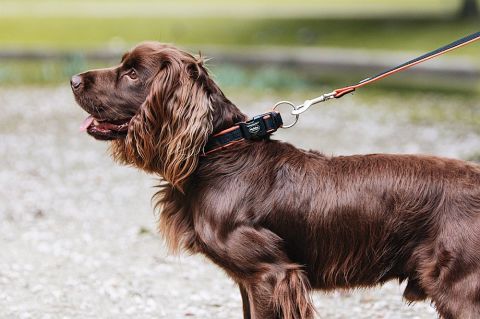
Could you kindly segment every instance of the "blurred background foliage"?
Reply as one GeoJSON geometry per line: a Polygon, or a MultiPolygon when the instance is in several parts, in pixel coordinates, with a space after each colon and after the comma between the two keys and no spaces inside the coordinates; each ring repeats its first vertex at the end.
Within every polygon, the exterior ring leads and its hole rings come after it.
{"type": "MultiPolygon", "coordinates": [[[[295,56],[295,51],[304,48],[318,49],[325,48],[333,49],[329,54],[335,56],[335,49],[342,49],[347,56],[349,51],[376,52],[386,57],[401,52],[404,57],[412,57],[479,30],[478,5],[475,0],[405,0],[401,1],[383,0],[338,0],[334,1],[292,0],[267,1],[263,0],[228,1],[212,0],[166,0],[162,1],[146,0],[88,1],[58,0],[0,0],[0,85],[65,83],[71,75],[86,69],[117,63],[121,53],[140,41],[155,40],[171,43],[196,52],[201,52],[213,58],[208,65],[223,86],[240,88],[293,90],[317,88],[321,85],[331,86],[347,84],[382,70],[379,65],[372,64],[370,68],[349,69],[348,65],[344,68],[327,70],[309,67],[289,67],[288,63],[268,63],[256,64],[225,61],[208,52],[235,53],[247,50],[252,56],[260,49],[270,48],[273,53],[289,52],[287,56],[295,56]]],[[[449,77],[427,75],[423,77],[403,75],[379,84],[379,89],[403,91],[436,91],[450,93],[479,92],[478,76],[457,81],[449,77]]],[[[457,57],[449,63],[446,57],[446,65],[453,65],[459,61],[475,68],[478,75],[480,45],[472,45],[451,53],[448,57],[457,57]]],[[[391,59],[392,66],[405,60],[391,59]]],[[[352,56],[351,63],[356,63],[352,56]]]]}

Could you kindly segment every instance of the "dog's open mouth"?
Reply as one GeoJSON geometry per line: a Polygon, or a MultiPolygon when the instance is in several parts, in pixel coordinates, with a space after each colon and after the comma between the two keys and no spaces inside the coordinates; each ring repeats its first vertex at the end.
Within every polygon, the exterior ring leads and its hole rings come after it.
{"type": "Polygon", "coordinates": [[[90,115],[85,119],[80,128],[81,131],[86,131],[90,135],[97,139],[102,140],[112,140],[122,138],[126,136],[128,131],[128,126],[131,118],[116,120],[104,120],[98,119],[90,115]]]}

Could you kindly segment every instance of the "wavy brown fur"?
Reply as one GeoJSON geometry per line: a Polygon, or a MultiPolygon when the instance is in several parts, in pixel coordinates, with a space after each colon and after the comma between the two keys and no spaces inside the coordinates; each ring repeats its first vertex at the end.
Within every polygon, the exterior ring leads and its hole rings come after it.
{"type": "Polygon", "coordinates": [[[149,82],[150,92],[140,109],[138,114],[134,116],[129,125],[129,133],[125,141],[117,142],[114,146],[113,152],[125,162],[130,163],[148,172],[157,173],[176,188],[181,189],[186,178],[193,173],[197,165],[199,155],[202,151],[208,137],[212,131],[212,109],[209,97],[202,83],[195,78],[203,67],[200,61],[189,55],[168,47],[153,53],[158,60],[162,61],[158,72],[149,82]]]}
{"type": "MultiPolygon", "coordinates": [[[[113,102],[111,115],[136,110],[126,137],[113,141],[112,152],[117,160],[157,174],[166,181],[154,198],[161,210],[159,227],[173,251],[182,248],[194,253],[202,253],[226,271],[239,285],[243,302],[244,318],[290,318],[299,319],[312,318],[314,313],[309,294],[310,289],[329,290],[339,288],[371,287],[393,279],[408,282],[403,296],[411,302],[430,298],[443,318],[480,318],[480,167],[474,164],[458,160],[426,156],[380,154],[331,157],[316,152],[300,150],[288,144],[273,140],[247,141],[205,157],[200,157],[208,136],[245,119],[244,115],[226,98],[198,59],[173,47],[146,42],[125,55],[119,70],[128,69],[130,62],[138,71],[140,80],[130,83],[124,90],[136,91],[131,98],[125,97],[127,107],[119,108],[113,102]],[[138,96],[144,96],[144,101],[137,103],[138,96]]],[[[90,91],[107,100],[117,93],[101,88],[114,80],[117,88],[124,85],[106,70],[85,72],[85,80],[89,78],[93,88],[75,91],[79,101],[93,101],[90,91]]],[[[87,111],[93,108],[82,105],[87,111]]]]}

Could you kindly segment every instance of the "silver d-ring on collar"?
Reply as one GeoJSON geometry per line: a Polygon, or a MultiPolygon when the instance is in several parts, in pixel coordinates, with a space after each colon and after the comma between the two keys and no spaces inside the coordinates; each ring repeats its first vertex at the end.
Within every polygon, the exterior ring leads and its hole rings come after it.
{"type": "MultiPolygon", "coordinates": [[[[297,108],[292,102],[288,101],[280,101],[274,105],[273,110],[276,110],[279,105],[285,104],[289,105],[292,109],[292,111],[297,110],[297,108]]],[[[293,127],[298,121],[299,117],[299,114],[296,114],[290,113],[295,116],[294,122],[288,125],[282,125],[282,128],[286,129],[287,128],[293,127]]]]}

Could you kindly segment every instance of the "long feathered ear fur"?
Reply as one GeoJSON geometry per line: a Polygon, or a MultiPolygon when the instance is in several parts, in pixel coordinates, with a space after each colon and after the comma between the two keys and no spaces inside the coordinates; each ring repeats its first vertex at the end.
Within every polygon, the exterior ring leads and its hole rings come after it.
{"type": "Polygon", "coordinates": [[[212,107],[205,84],[208,75],[201,62],[189,54],[167,48],[158,53],[158,57],[162,63],[160,70],[151,83],[151,90],[139,113],[132,120],[129,127],[129,133],[125,142],[126,160],[143,170],[159,174],[172,186],[182,191],[186,179],[196,169],[200,155],[212,130],[212,107]]]}

